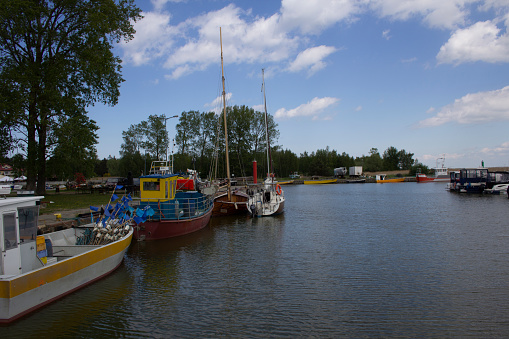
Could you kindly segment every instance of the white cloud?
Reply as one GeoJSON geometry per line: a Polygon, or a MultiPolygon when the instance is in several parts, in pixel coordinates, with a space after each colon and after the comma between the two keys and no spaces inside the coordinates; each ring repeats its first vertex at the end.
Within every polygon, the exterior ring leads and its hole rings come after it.
{"type": "Polygon", "coordinates": [[[323,60],[325,58],[336,51],[336,47],[327,46],[321,45],[323,46],[314,47],[307,49],[304,51],[299,53],[294,61],[290,64],[289,68],[288,68],[290,72],[296,72],[300,71],[304,69],[308,69],[310,75],[313,74],[319,70],[324,68],[326,64],[323,60]]]}
{"type": "Polygon", "coordinates": [[[382,37],[387,40],[389,40],[391,37],[390,33],[390,29],[386,29],[388,30],[384,30],[382,33],[382,37]]]}
{"type": "Polygon", "coordinates": [[[479,0],[391,0],[373,0],[369,2],[371,8],[378,12],[381,17],[388,17],[392,19],[405,21],[416,16],[422,16],[424,21],[431,27],[442,28],[453,28],[464,23],[468,14],[468,5],[477,2],[479,0]]]}
{"type": "Polygon", "coordinates": [[[419,127],[428,127],[439,126],[449,122],[455,122],[461,124],[486,123],[493,121],[500,121],[509,120],[509,86],[507,86],[499,90],[469,94],[444,107],[433,117],[423,120],[418,123],[419,127]]]}
{"type": "Polygon", "coordinates": [[[487,155],[493,155],[508,154],[509,152],[509,141],[507,142],[505,142],[495,147],[491,148],[486,147],[481,150],[481,152],[487,155]]]}
{"type": "Polygon", "coordinates": [[[446,44],[441,47],[437,57],[438,63],[452,63],[459,64],[465,62],[483,61],[492,63],[497,62],[509,62],[509,34],[500,34],[500,30],[493,21],[485,21],[483,22],[478,22],[467,28],[457,30],[451,37],[446,44]]]}
{"type": "Polygon", "coordinates": [[[172,2],[173,3],[177,3],[187,1],[185,0],[150,0],[153,5],[155,10],[158,11],[162,10],[164,6],[168,3],[172,2]]]}
{"type": "MultiPolygon", "coordinates": [[[[213,100],[213,101],[204,105],[205,107],[209,107],[217,114],[221,113],[223,109],[223,99],[222,95],[217,97],[213,100]]],[[[228,106],[228,100],[229,102],[232,97],[232,93],[230,92],[229,92],[225,94],[225,100],[228,106]]]]}
{"type": "Polygon", "coordinates": [[[124,61],[139,66],[148,63],[152,60],[161,57],[170,51],[173,44],[173,40],[176,30],[169,24],[171,16],[166,13],[143,12],[144,18],[134,24],[136,32],[134,39],[125,44],[120,45],[124,51],[124,61]]]}
{"type": "Polygon", "coordinates": [[[278,110],[274,113],[275,118],[290,118],[302,116],[311,116],[315,118],[322,112],[339,101],[341,99],[330,97],[319,98],[315,97],[310,102],[301,105],[293,109],[287,110],[283,108],[278,110]]]}
{"type": "MultiPolygon", "coordinates": [[[[223,9],[205,14],[199,17],[189,19],[180,27],[186,31],[197,29],[197,35],[196,39],[190,39],[183,45],[174,51],[167,59],[164,66],[169,69],[174,69],[186,66],[189,71],[201,70],[206,68],[213,63],[219,63],[220,57],[220,49],[219,28],[222,28],[223,55],[226,64],[232,63],[276,62],[288,59],[298,47],[298,39],[292,38],[283,33],[277,33],[277,15],[267,18],[257,18],[252,24],[241,18],[248,13],[231,4],[223,9]]],[[[175,80],[179,74],[174,74],[175,80]]]]}
{"type": "Polygon", "coordinates": [[[349,0],[282,0],[281,11],[281,26],[287,30],[298,29],[304,34],[317,34],[340,21],[347,20],[352,20],[354,15],[362,11],[363,1],[349,0]]]}

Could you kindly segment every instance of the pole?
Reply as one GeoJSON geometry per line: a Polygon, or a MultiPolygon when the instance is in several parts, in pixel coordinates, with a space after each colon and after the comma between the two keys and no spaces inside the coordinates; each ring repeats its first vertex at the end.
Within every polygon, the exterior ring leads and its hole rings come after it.
{"type": "Polygon", "coordinates": [[[225,143],[226,160],[227,176],[227,191],[228,201],[232,200],[231,199],[231,186],[230,177],[229,156],[228,143],[227,122],[226,113],[225,82],[223,62],[223,58],[222,39],[221,26],[220,29],[220,34],[221,56],[221,60],[222,80],[222,84],[223,90],[222,94],[223,98],[223,113],[224,121],[225,143]]]}

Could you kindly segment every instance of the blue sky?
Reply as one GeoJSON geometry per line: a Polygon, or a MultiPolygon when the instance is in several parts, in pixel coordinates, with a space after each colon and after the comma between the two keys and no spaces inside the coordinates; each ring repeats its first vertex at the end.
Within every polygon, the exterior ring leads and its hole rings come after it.
{"type": "MultiPolygon", "coordinates": [[[[261,68],[265,68],[265,77],[268,112],[274,116],[280,131],[279,144],[299,155],[328,147],[355,157],[369,154],[370,148],[377,148],[380,153],[391,146],[414,153],[414,158],[433,168],[437,158],[445,156],[446,167],[478,167],[483,160],[486,166],[509,166],[509,0],[265,0],[251,1],[195,0],[140,0],[136,3],[143,11],[144,18],[135,24],[136,34],[134,40],[116,45],[114,52],[122,58],[124,80],[118,105],[111,107],[98,105],[90,108],[90,116],[100,126],[98,150],[99,157],[118,156],[123,131],[155,114],[171,116],[192,110],[204,112],[219,108],[214,103],[221,92],[221,76],[219,27],[222,28],[224,67],[229,105],[246,105],[262,111],[261,68]]],[[[177,118],[168,121],[169,136],[174,137],[177,118]]]]}

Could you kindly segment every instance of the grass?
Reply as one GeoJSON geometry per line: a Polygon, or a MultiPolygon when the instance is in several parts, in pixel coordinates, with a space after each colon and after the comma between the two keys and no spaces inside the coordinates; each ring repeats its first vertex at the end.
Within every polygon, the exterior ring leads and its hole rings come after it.
{"type": "MultiPolygon", "coordinates": [[[[91,206],[99,207],[102,205],[106,205],[111,197],[111,192],[107,193],[79,194],[75,191],[67,191],[58,193],[51,192],[44,195],[43,202],[53,202],[46,204],[46,208],[41,208],[40,213],[43,214],[52,214],[56,212],[60,212],[66,210],[81,209],[88,208],[91,206]]],[[[123,191],[115,193],[120,197],[123,195],[123,191]]]]}

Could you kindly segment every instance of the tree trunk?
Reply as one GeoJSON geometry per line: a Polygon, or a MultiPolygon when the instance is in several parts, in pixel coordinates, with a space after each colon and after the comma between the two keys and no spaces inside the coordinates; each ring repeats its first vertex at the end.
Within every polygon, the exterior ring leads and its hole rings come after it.
{"type": "Polygon", "coordinates": [[[27,182],[27,190],[35,190],[37,175],[37,153],[36,130],[37,111],[36,100],[37,95],[35,89],[32,89],[28,112],[27,131],[27,166],[26,170],[27,182]]]}

